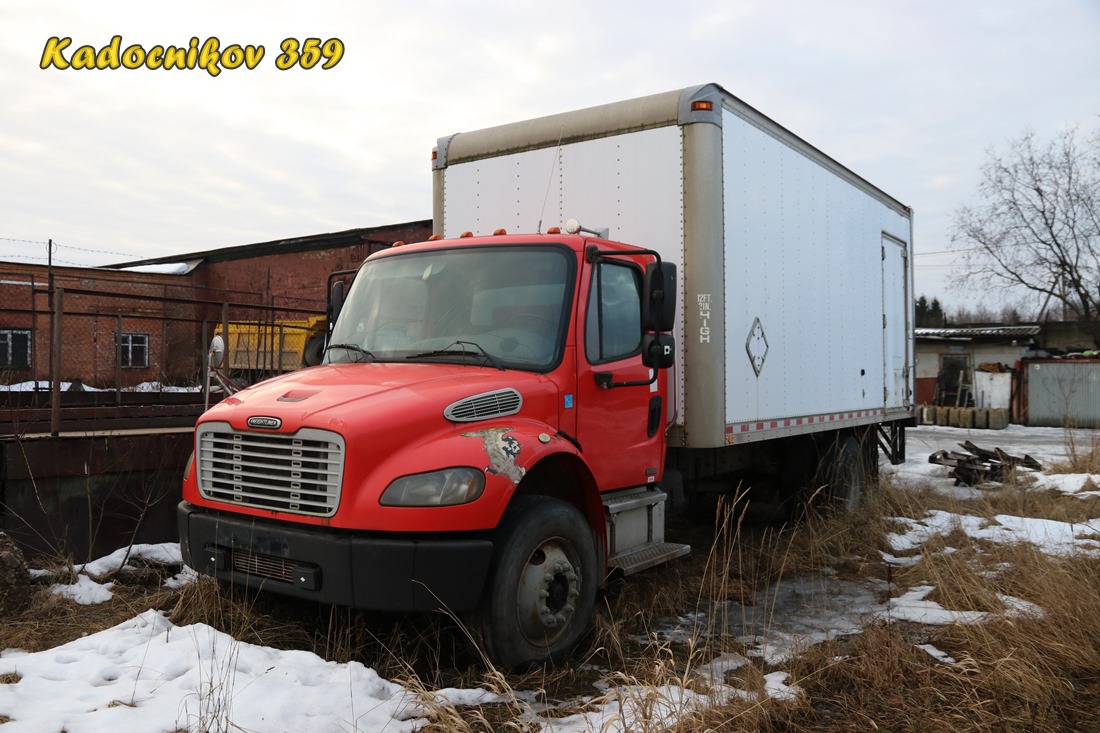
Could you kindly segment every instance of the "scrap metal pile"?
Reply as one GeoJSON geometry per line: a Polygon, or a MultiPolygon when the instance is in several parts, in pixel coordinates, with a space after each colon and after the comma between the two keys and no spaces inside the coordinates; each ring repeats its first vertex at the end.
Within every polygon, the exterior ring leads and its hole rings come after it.
{"type": "Polygon", "coordinates": [[[943,450],[937,451],[929,455],[929,462],[950,467],[952,470],[949,475],[955,479],[955,485],[975,486],[985,482],[1003,482],[1008,475],[1021,467],[1038,471],[1042,470],[1041,464],[1027,453],[1023,457],[1013,456],[998,448],[991,450],[978,447],[968,440],[960,445],[967,453],[943,450]]]}

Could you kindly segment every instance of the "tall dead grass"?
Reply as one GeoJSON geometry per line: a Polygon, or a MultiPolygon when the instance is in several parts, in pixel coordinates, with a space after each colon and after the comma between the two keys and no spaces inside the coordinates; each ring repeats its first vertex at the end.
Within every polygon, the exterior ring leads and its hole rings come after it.
{"type": "Polygon", "coordinates": [[[1093,431],[1080,431],[1066,427],[1064,440],[1067,456],[1067,460],[1053,464],[1049,469],[1049,473],[1074,474],[1100,474],[1100,433],[1093,431]]]}
{"type": "Polygon", "coordinates": [[[167,609],[174,624],[204,622],[243,641],[282,648],[308,649],[335,661],[359,660],[414,692],[427,719],[426,731],[530,731],[548,717],[563,718],[608,706],[631,718],[626,730],[783,732],[878,730],[913,731],[1100,731],[1100,594],[1100,560],[1084,553],[1055,558],[1026,545],[1003,545],[975,539],[956,529],[911,550],[912,565],[886,564],[880,552],[890,550],[888,535],[902,528],[896,517],[922,518],[932,509],[993,519],[1002,514],[1084,522],[1100,516],[1100,502],[1018,487],[987,491],[972,499],[951,498],[928,487],[899,489],[887,479],[870,492],[858,512],[813,514],[794,524],[754,525],[737,502],[723,503],[708,519],[675,519],[668,534],[688,537],[697,550],[686,559],[614,583],[604,597],[588,646],[569,665],[504,675],[471,651],[459,621],[443,615],[392,617],[318,606],[224,588],[206,579],[174,591],[122,592],[113,609],[58,606],[56,597],[41,594],[25,615],[0,624],[0,646],[34,650],[118,622],[151,606],[167,609]],[[740,636],[746,619],[723,617],[731,609],[750,609],[770,619],[770,588],[787,577],[826,572],[850,580],[866,580],[893,597],[922,584],[936,587],[928,597],[948,609],[987,613],[984,624],[937,626],[873,620],[861,632],[815,645],[775,666],[751,654],[740,636]],[[465,707],[453,705],[433,692],[446,687],[482,688],[496,695],[495,702],[465,707]],[[783,671],[802,692],[794,701],[768,699],[766,675],[783,671]],[[749,662],[717,679],[700,674],[716,657],[746,655],[749,662]],[[701,709],[685,705],[672,718],[663,714],[678,701],[672,690],[686,690],[711,702],[701,709]],[[929,645],[948,656],[938,659],[919,645],[929,645]]]}
{"type": "MultiPolygon", "coordinates": [[[[929,626],[907,623],[873,623],[857,636],[816,646],[792,664],[792,674],[813,702],[809,709],[782,730],[795,731],[823,730],[1032,731],[1100,731],[1100,558],[1082,551],[1067,557],[1049,555],[1026,543],[1006,545],[975,539],[956,529],[931,540],[912,553],[917,563],[888,570],[895,596],[917,585],[935,586],[928,598],[948,609],[988,613],[984,623],[929,626]],[[919,646],[928,643],[950,656],[950,662],[938,661],[919,646]]],[[[882,522],[878,517],[903,516],[919,518],[932,509],[989,518],[1002,514],[1081,522],[1100,516],[1098,504],[1051,492],[1009,488],[962,501],[930,490],[912,491],[885,485],[882,494],[883,504],[868,521],[882,522]]],[[[832,535],[818,532],[825,545],[816,551],[813,542],[803,547],[810,556],[828,554],[832,535]]]]}

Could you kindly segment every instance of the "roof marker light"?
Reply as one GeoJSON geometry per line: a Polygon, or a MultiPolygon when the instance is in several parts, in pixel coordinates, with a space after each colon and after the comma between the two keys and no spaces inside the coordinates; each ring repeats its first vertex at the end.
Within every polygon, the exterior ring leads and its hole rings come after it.
{"type": "Polygon", "coordinates": [[[714,107],[713,102],[708,100],[698,100],[691,103],[691,111],[713,111],[714,107]]]}
{"type": "Polygon", "coordinates": [[[499,228],[493,231],[494,236],[498,236],[505,235],[507,234],[507,230],[503,228],[499,228]]]}
{"type": "Polygon", "coordinates": [[[469,238],[473,236],[473,233],[470,231],[466,231],[461,234],[460,233],[460,238],[469,238]]]}
{"type": "Polygon", "coordinates": [[[547,234],[559,234],[562,232],[561,231],[560,227],[554,226],[549,228],[548,227],[547,234]]]}
{"type": "Polygon", "coordinates": [[[428,239],[428,241],[438,241],[442,239],[442,236],[437,234],[432,234],[428,239]]]}
{"type": "Polygon", "coordinates": [[[395,242],[390,246],[393,247],[397,247],[404,246],[406,243],[404,241],[400,240],[395,242]]]}

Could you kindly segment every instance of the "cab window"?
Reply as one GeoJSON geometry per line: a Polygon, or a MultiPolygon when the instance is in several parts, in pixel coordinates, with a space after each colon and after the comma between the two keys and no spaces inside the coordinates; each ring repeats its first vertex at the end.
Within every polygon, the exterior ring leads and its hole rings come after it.
{"type": "Polygon", "coordinates": [[[637,353],[640,348],[642,335],[641,322],[641,278],[639,270],[631,265],[609,261],[602,261],[596,264],[590,288],[586,325],[586,355],[589,363],[600,363],[620,359],[637,353]]]}

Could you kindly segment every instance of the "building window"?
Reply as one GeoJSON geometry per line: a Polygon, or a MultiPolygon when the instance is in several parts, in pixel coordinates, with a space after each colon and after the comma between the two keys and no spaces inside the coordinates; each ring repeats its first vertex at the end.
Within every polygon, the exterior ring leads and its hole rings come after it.
{"type": "Polygon", "coordinates": [[[27,330],[0,329],[0,368],[29,368],[31,364],[31,332],[27,330]]]}
{"type": "Polygon", "coordinates": [[[148,367],[149,359],[149,336],[145,334],[122,333],[121,338],[121,366],[125,368],[143,368],[148,367]]]}

